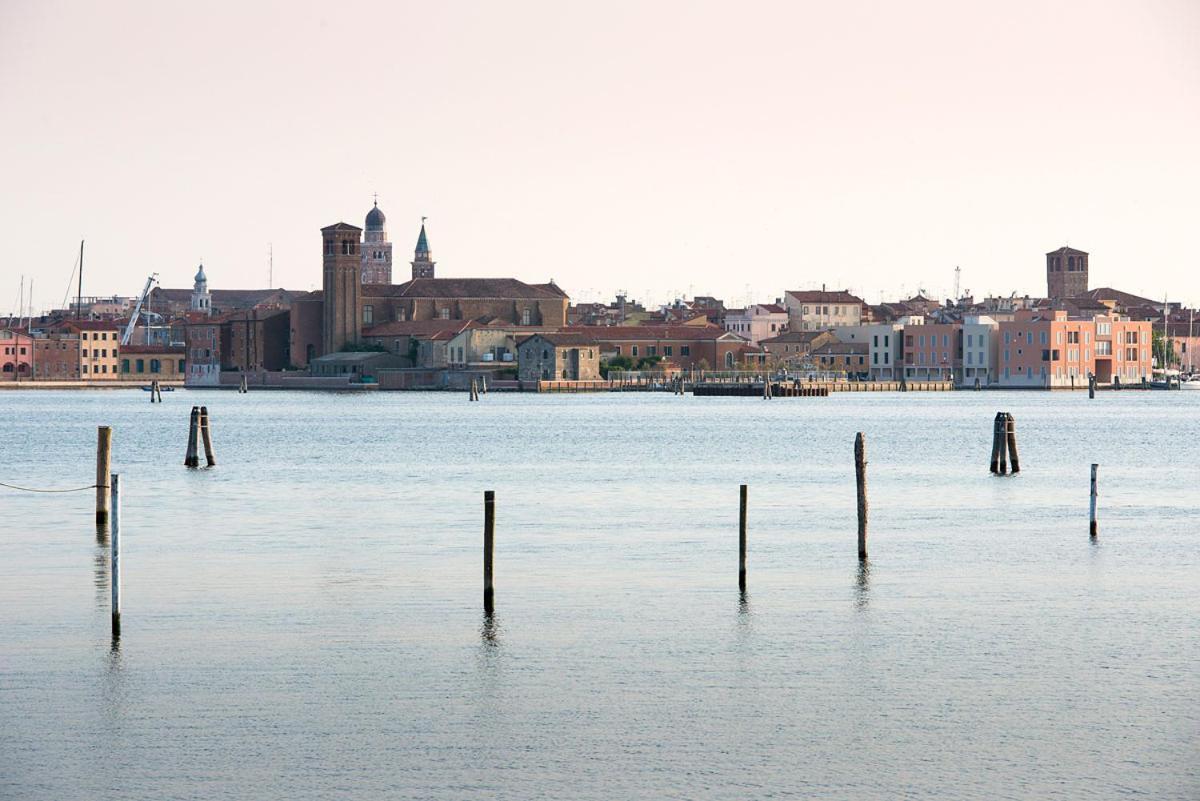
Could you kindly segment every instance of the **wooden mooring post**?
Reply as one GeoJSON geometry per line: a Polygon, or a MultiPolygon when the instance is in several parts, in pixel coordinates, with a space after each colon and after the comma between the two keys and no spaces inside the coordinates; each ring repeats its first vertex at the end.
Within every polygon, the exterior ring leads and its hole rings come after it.
{"type": "Polygon", "coordinates": [[[746,588],[747,531],[748,485],[741,483],[739,493],[739,589],[744,592],[746,588]]]}
{"type": "Polygon", "coordinates": [[[109,478],[111,470],[111,456],[112,428],[108,426],[99,426],[98,431],[96,461],[96,478],[95,517],[97,525],[108,523],[110,514],[109,478]]]}
{"type": "Polygon", "coordinates": [[[863,432],[857,432],[854,449],[857,493],[858,543],[858,556],[860,560],[867,560],[868,503],[866,470],[867,462],[866,455],[865,436],[863,432]]]}
{"type": "Polygon", "coordinates": [[[111,631],[114,638],[120,636],[121,617],[120,596],[121,584],[120,561],[120,487],[119,474],[111,473],[108,481],[111,496],[110,551],[111,622],[111,631]]]}
{"type": "Polygon", "coordinates": [[[491,616],[494,610],[493,561],[494,545],[495,495],[493,490],[484,491],[484,535],[483,552],[484,610],[486,615],[491,616]]]}
{"type": "Polygon", "coordinates": [[[199,422],[200,410],[198,406],[193,406],[190,417],[189,432],[184,464],[187,467],[199,467],[198,452],[198,444],[199,422]]]}
{"type": "Polygon", "coordinates": [[[1095,399],[1096,379],[1095,374],[1089,373],[1088,378],[1088,395],[1089,399],[1095,399]]]}
{"type": "Polygon", "coordinates": [[[1090,472],[1090,522],[1089,529],[1091,538],[1096,538],[1098,533],[1097,514],[1097,477],[1099,464],[1092,462],[1090,472]]]}
{"type": "Polygon", "coordinates": [[[1015,429],[1015,421],[1011,413],[1005,413],[1005,431],[1008,454],[1011,465],[1011,473],[1015,474],[1019,472],[1020,468],[1015,429]]]}
{"type": "Polygon", "coordinates": [[[993,422],[993,439],[990,463],[990,472],[994,474],[999,474],[999,469],[1003,439],[1001,433],[1001,425],[1002,413],[997,413],[993,422]]]}
{"type": "Polygon", "coordinates": [[[200,407],[199,424],[206,460],[207,466],[211,467],[216,465],[216,461],[211,438],[209,417],[206,405],[200,407]]]}

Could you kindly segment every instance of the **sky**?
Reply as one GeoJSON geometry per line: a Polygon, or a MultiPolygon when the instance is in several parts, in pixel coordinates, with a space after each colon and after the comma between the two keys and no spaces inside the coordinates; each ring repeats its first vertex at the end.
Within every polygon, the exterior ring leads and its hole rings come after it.
{"type": "Polygon", "coordinates": [[[513,276],[529,282],[555,281],[577,300],[609,299],[618,290],[657,304],[678,296],[717,295],[732,305],[772,301],[788,289],[848,287],[872,303],[924,291],[948,298],[960,266],[962,289],[976,295],[1045,294],[1044,254],[1065,244],[1090,252],[1091,284],[1197,304],[1200,296],[1200,4],[1197,0],[1106,0],[839,2],[454,2],[72,2],[0,0],[0,236],[0,315],[16,309],[22,275],[38,309],[62,306],[81,239],[86,239],[84,295],[136,295],[152,271],[166,287],[187,287],[202,259],[212,288],[253,288],[274,285],[303,290],[320,287],[320,228],[341,220],[361,226],[377,192],[396,250],[394,280],[403,280],[423,215],[440,277],[513,276]]]}

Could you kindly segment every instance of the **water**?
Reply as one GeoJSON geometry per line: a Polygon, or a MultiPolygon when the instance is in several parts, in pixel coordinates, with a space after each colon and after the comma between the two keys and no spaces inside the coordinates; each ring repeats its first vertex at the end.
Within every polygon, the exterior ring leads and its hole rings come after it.
{"type": "Polygon", "coordinates": [[[123,476],[123,634],[116,648],[109,637],[107,547],[97,542],[90,492],[48,496],[0,489],[0,799],[355,798],[830,798],[1195,798],[1200,796],[1200,643],[1194,624],[1200,608],[1200,392],[1063,393],[849,394],[822,399],[678,398],[669,394],[547,396],[490,394],[477,404],[449,394],[171,393],[153,407],[144,392],[0,393],[0,481],[43,487],[92,483],[96,425],[114,425],[114,466],[123,476]],[[868,434],[872,558],[864,570],[856,559],[852,446],[856,430],[868,434]],[[481,616],[482,490],[497,490],[496,619],[481,616]],[[1016,416],[1023,473],[1001,480],[987,473],[993,418],[1000,409],[1016,416]],[[191,404],[209,404],[219,468],[192,472],[181,467],[191,404]],[[739,482],[750,484],[749,595],[737,593],[737,501],[739,482]],[[1100,538],[1087,539],[1088,470],[1100,462],[1100,538]]]}

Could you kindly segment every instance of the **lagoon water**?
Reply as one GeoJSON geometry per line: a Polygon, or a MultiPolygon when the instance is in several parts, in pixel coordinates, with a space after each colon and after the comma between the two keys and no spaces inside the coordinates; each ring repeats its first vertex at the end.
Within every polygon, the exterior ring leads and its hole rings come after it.
{"type": "Polygon", "coordinates": [[[92,523],[92,493],[36,494],[0,489],[0,799],[414,798],[1197,799],[1200,791],[1200,392],[1063,393],[845,394],[823,399],[679,398],[669,394],[531,395],[369,394],[174,392],[153,406],[142,391],[52,392],[0,393],[0,481],[42,488],[92,484],[96,425],[114,425],[114,467],[123,477],[123,635],[115,648],[109,636],[107,551],[92,523]],[[870,562],[861,570],[856,557],[852,444],[855,431],[867,432],[871,510],[870,562]],[[482,492],[497,491],[496,617],[481,614],[482,492]],[[1002,480],[987,473],[993,415],[1015,414],[1023,472],[1002,480]],[[189,409],[209,405],[219,466],[208,471],[182,468],[189,409]],[[739,483],[749,483],[749,593],[737,593],[737,499],[739,483]],[[1086,534],[1089,463],[1100,462],[1100,538],[1086,534]]]}

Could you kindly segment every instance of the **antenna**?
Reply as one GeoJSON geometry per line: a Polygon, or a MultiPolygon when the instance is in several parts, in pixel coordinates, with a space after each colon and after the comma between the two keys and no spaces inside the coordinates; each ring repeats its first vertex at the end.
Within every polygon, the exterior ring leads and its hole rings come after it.
{"type": "Polygon", "coordinates": [[[957,266],[955,268],[954,292],[954,296],[953,300],[957,302],[960,298],[960,289],[961,267],[957,266]]]}

